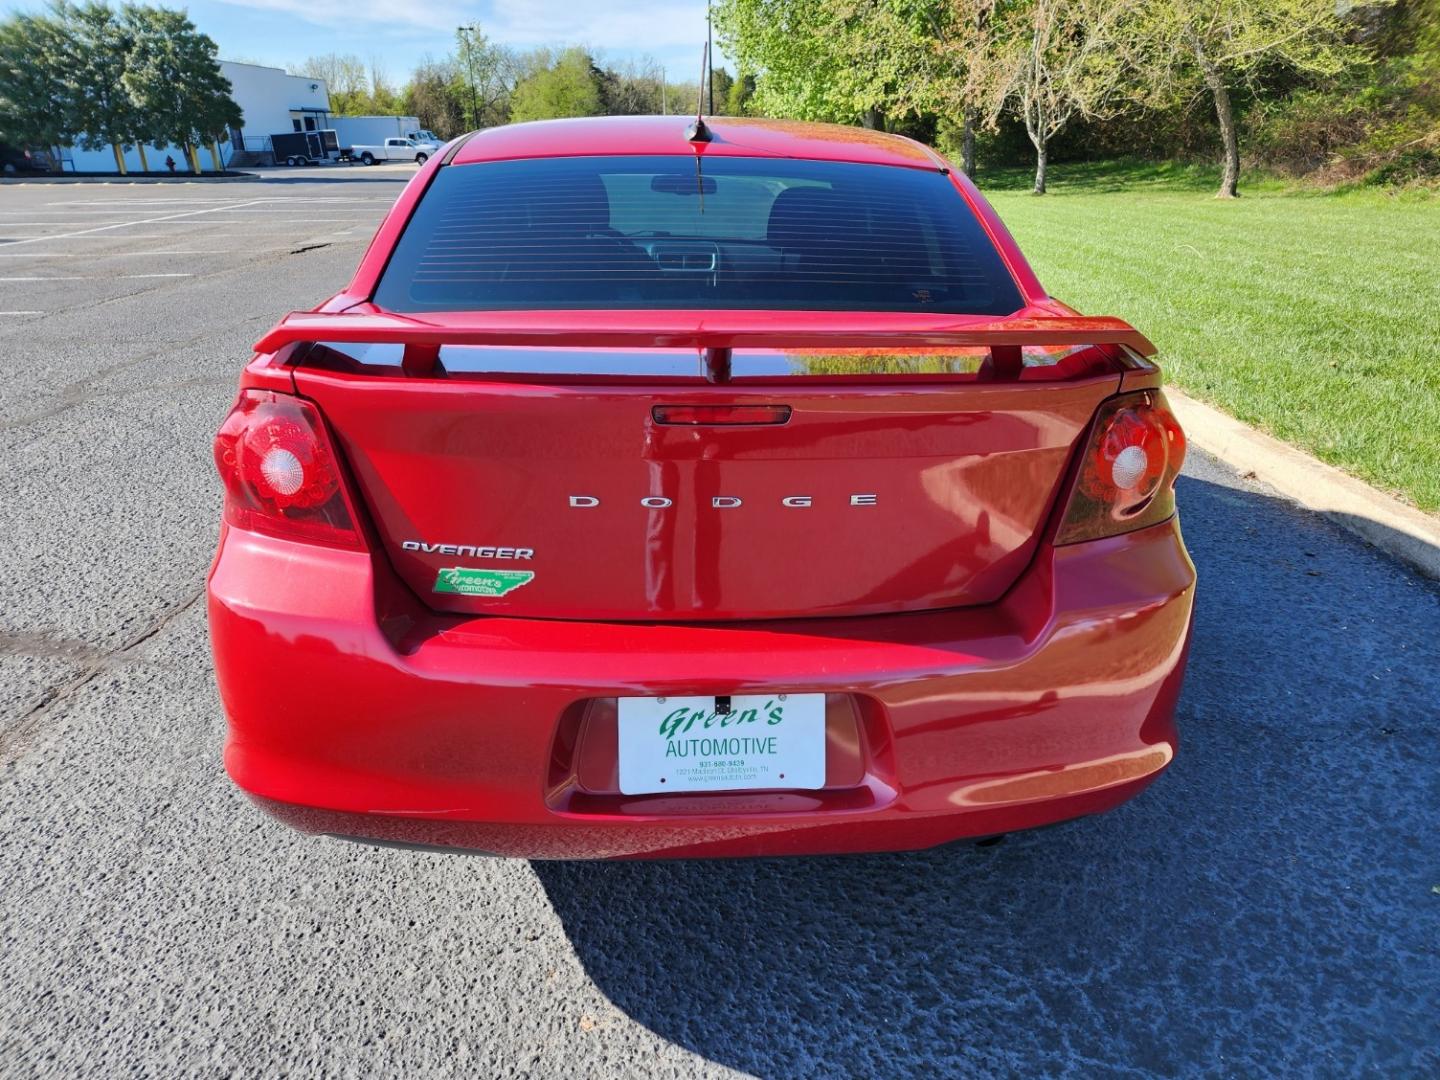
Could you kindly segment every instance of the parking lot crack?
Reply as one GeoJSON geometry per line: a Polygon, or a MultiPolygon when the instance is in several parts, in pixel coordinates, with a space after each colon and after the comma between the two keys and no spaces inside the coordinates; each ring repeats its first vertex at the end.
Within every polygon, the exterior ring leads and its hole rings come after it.
{"type": "Polygon", "coordinates": [[[117,648],[109,650],[85,643],[56,641],[40,635],[8,634],[0,635],[0,654],[25,648],[48,648],[61,650],[74,646],[67,659],[84,659],[84,668],[71,679],[50,686],[36,703],[0,731],[0,767],[7,767],[22,756],[56,710],[93,681],[117,665],[144,659],[144,646],[192,608],[205,595],[202,584],[161,613],[158,619],[117,648]]]}

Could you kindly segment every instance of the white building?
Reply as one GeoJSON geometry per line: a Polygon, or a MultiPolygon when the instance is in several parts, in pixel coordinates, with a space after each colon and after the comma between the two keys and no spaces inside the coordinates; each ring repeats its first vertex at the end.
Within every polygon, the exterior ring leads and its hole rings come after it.
{"type": "Polygon", "coordinates": [[[278,68],[226,61],[221,61],[222,74],[232,82],[232,96],[243,112],[243,131],[231,133],[231,139],[239,145],[238,134],[242,137],[247,149],[256,150],[269,148],[262,140],[280,132],[319,130],[329,127],[330,106],[325,82],[317,77],[291,75],[278,68]]]}
{"type": "MultiPolygon", "coordinates": [[[[288,74],[283,69],[233,61],[220,61],[221,72],[232,84],[232,96],[244,115],[242,127],[231,132],[229,141],[219,146],[223,163],[228,163],[238,150],[262,151],[268,149],[268,137],[281,132],[317,130],[329,127],[330,108],[327,89],[323,79],[288,74]]],[[[116,172],[114,154],[108,146],[88,151],[77,146],[60,150],[64,171],[97,172],[116,172]]],[[[174,147],[163,149],[147,145],[145,150],[151,171],[162,171],[167,154],[175,158],[178,171],[188,171],[182,151],[174,147]]],[[[133,147],[125,155],[127,170],[141,170],[140,153],[133,147]]],[[[211,169],[208,150],[202,148],[199,152],[203,168],[211,169]]]]}

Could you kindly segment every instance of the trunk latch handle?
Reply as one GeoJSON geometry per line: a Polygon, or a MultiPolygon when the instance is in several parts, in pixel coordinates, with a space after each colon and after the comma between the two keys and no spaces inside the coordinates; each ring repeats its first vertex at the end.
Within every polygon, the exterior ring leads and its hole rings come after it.
{"type": "Polygon", "coordinates": [[[793,410],[787,405],[766,404],[748,405],[669,404],[653,406],[651,412],[653,422],[659,425],[678,426],[734,426],[779,425],[787,423],[793,410]]]}

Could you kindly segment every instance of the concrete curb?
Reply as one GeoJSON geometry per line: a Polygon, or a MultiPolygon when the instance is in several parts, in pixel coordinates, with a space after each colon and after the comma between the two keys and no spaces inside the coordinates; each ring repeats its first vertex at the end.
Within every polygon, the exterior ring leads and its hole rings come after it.
{"type": "Polygon", "coordinates": [[[196,175],[187,173],[175,176],[122,176],[118,174],[76,175],[44,175],[22,174],[0,177],[0,186],[35,184],[58,185],[97,184],[135,185],[154,184],[184,184],[189,183],[208,184],[260,179],[255,174],[239,172],[220,174],[196,175]]]}
{"type": "Polygon", "coordinates": [[[1324,516],[1431,579],[1440,580],[1440,519],[1410,506],[1187,395],[1171,386],[1164,391],[1190,441],[1243,473],[1250,474],[1303,506],[1324,516]]]}

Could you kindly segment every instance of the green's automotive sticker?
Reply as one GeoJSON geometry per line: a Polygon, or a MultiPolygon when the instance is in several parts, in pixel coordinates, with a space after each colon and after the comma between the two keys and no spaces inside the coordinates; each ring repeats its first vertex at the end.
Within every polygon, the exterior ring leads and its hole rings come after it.
{"type": "Polygon", "coordinates": [[[437,593],[457,594],[462,596],[501,597],[532,581],[535,575],[533,571],[526,571],[458,567],[439,570],[433,591],[437,593]]]}

